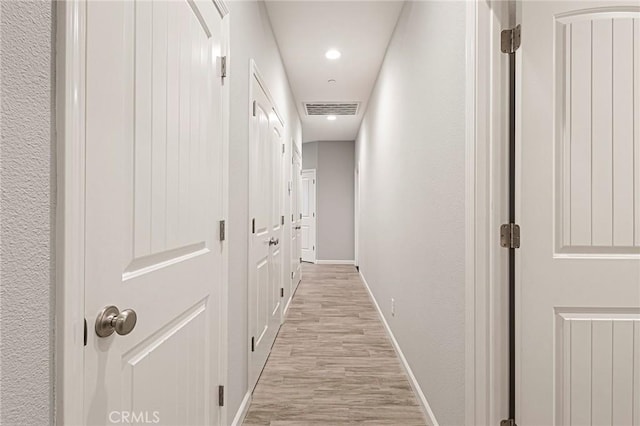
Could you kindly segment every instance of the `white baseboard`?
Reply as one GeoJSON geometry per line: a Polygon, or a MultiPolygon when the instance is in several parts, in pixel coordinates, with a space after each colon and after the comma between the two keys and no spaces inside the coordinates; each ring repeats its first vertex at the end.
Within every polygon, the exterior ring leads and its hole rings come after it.
{"type": "Polygon", "coordinates": [[[251,391],[248,391],[243,399],[233,420],[231,424],[233,426],[241,426],[245,418],[249,408],[251,400],[251,391]]]}
{"type": "Polygon", "coordinates": [[[378,303],[361,271],[358,272],[362,280],[377,311],[380,318],[383,323],[395,350],[408,377],[410,383],[426,416],[429,426],[439,426],[434,414],[424,394],[405,357],[393,333],[382,312],[378,303]]]}
{"type": "Polygon", "coordinates": [[[353,260],[318,260],[317,259],[316,264],[323,264],[330,265],[328,264],[335,265],[355,265],[355,261],[353,260]]]}

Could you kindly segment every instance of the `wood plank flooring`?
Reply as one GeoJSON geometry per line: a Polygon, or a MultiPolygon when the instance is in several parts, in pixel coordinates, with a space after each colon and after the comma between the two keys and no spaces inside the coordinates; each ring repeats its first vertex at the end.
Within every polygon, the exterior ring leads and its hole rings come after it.
{"type": "Polygon", "coordinates": [[[268,361],[253,394],[253,399],[244,424],[248,426],[266,425],[277,426],[359,424],[412,426],[426,424],[424,416],[383,326],[364,286],[354,266],[303,264],[303,277],[275,343],[268,361]]]}

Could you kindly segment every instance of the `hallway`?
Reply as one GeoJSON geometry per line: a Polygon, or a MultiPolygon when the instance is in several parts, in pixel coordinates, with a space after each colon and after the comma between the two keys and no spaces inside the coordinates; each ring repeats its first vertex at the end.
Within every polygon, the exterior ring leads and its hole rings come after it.
{"type": "Polygon", "coordinates": [[[640,426],[640,0],[502,1],[480,0],[49,0],[0,2],[0,426],[44,425],[293,426],[311,425],[573,426],[582,425],[640,426]]]}
{"type": "Polygon", "coordinates": [[[395,352],[364,285],[353,266],[305,264],[303,268],[303,279],[297,290],[268,360],[253,395],[253,400],[244,423],[249,426],[260,425],[341,424],[350,423],[425,425],[424,417],[395,352]]]}

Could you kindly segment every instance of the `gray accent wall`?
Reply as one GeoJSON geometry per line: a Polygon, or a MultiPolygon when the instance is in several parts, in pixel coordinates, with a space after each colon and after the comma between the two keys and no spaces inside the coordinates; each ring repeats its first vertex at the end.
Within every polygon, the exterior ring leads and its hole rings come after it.
{"type": "Polygon", "coordinates": [[[465,3],[461,1],[406,1],[381,69],[358,136],[356,150],[360,176],[358,261],[360,268],[397,340],[440,425],[461,425],[465,423],[465,288],[465,30],[465,3]],[[395,298],[395,315],[391,314],[391,298],[395,298]]]}
{"type": "Polygon", "coordinates": [[[54,409],[54,292],[55,260],[54,251],[55,173],[54,90],[55,82],[54,27],[54,3],[49,1],[0,1],[0,183],[0,425],[44,425],[53,423],[54,409]]]}
{"type": "Polygon", "coordinates": [[[302,169],[317,169],[318,165],[318,142],[310,142],[308,143],[303,143],[302,148],[302,169]]]}
{"type": "Polygon", "coordinates": [[[316,245],[318,260],[354,260],[354,197],[355,145],[354,141],[320,141],[303,144],[302,157],[303,169],[316,169],[316,210],[317,214],[316,245]]]}

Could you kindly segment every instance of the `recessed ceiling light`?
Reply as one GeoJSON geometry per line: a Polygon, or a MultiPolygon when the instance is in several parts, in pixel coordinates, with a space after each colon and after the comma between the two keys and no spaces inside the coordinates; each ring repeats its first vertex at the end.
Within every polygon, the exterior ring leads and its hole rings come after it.
{"type": "Polygon", "coordinates": [[[327,51],[325,55],[327,59],[335,60],[336,59],[340,58],[341,54],[338,50],[332,49],[331,49],[327,51]]]}
{"type": "Polygon", "coordinates": [[[329,79],[328,82],[329,84],[333,84],[337,82],[336,81],[335,79],[329,79]]]}
{"type": "Polygon", "coordinates": [[[327,115],[327,120],[332,121],[334,121],[338,118],[334,115],[329,115],[328,117],[327,115]]]}

